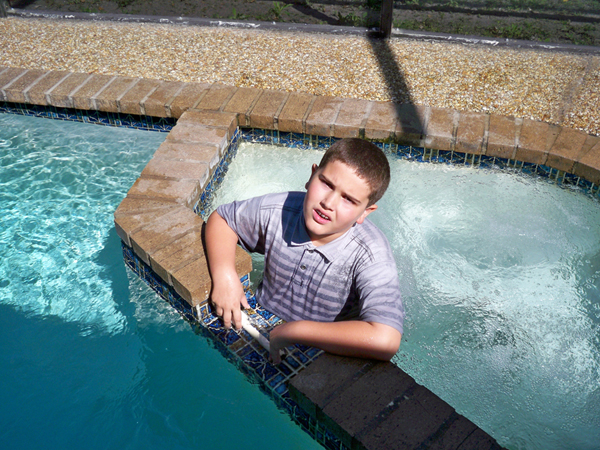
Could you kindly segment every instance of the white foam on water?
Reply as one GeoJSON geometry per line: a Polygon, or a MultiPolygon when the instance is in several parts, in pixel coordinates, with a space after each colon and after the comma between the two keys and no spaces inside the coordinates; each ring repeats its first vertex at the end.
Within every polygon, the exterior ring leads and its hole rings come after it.
{"type": "MultiPolygon", "coordinates": [[[[407,314],[403,342],[394,362],[507,447],[534,449],[596,449],[600,437],[600,204],[579,192],[559,187],[547,180],[504,171],[412,162],[391,158],[392,182],[377,211],[368,217],[384,230],[394,250],[403,287],[407,314]]],[[[213,205],[282,190],[302,190],[309,177],[311,164],[319,162],[323,152],[243,144],[216,197],[213,205]]],[[[261,269],[260,260],[255,257],[254,280],[261,269]]]]}

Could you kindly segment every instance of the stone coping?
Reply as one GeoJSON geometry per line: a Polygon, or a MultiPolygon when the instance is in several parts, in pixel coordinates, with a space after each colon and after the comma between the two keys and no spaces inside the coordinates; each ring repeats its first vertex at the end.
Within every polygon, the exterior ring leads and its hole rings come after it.
{"type": "MultiPolygon", "coordinates": [[[[69,108],[178,119],[188,110],[228,113],[236,119],[235,126],[259,128],[340,138],[355,137],[398,143],[433,149],[463,152],[502,158],[551,167],[559,171],[571,173],[596,185],[600,184],[600,137],[577,130],[528,119],[460,111],[424,106],[314,95],[305,93],[237,87],[219,84],[173,82],[114,76],[24,69],[0,66],[0,101],[69,108]]],[[[175,141],[184,142],[190,137],[178,135],[175,141]]]]}
{"type": "MultiPolygon", "coordinates": [[[[563,173],[570,173],[596,185],[600,184],[600,138],[580,131],[525,119],[408,105],[250,88],[240,88],[219,84],[187,83],[0,67],[0,101],[26,104],[178,119],[176,124],[114,213],[115,227],[122,241],[169,286],[197,311],[206,304],[211,286],[202,239],[203,222],[194,209],[239,127],[246,127],[339,138],[356,137],[428,148],[516,160],[549,167],[563,173]]],[[[313,417],[327,424],[341,440],[338,448],[405,448],[428,447],[449,449],[500,448],[494,440],[393,364],[323,355],[293,378],[290,384],[290,395],[313,417]]],[[[241,277],[251,271],[251,259],[244,251],[237,250],[236,267],[241,277]]]]}

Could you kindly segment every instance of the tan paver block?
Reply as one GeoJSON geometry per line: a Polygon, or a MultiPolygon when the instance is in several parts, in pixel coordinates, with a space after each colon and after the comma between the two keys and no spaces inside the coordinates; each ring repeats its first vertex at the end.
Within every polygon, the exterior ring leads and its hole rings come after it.
{"type": "Polygon", "coordinates": [[[549,134],[551,133],[550,125],[544,122],[535,121],[528,119],[524,119],[522,124],[517,147],[514,158],[517,160],[527,162],[534,164],[546,164],[547,152],[549,148],[547,143],[549,134]]]}
{"type": "Polygon", "coordinates": [[[583,147],[586,141],[588,135],[581,131],[569,128],[563,128],[550,150],[545,164],[556,169],[568,172],[572,172],[574,164],[582,155],[583,151],[583,147]]]}
{"type": "Polygon", "coordinates": [[[190,231],[194,229],[200,229],[203,223],[202,219],[189,209],[182,206],[165,215],[164,215],[150,224],[131,234],[130,239],[135,252],[146,264],[150,264],[150,255],[169,244],[190,231]]]}
{"type": "Polygon", "coordinates": [[[600,142],[600,136],[589,135],[588,134],[585,142],[583,146],[581,156],[582,156],[588,152],[595,146],[600,142]]]}
{"type": "Polygon", "coordinates": [[[578,176],[597,185],[600,185],[600,143],[597,143],[594,147],[584,154],[574,166],[573,173],[578,176]]]}
{"type": "Polygon", "coordinates": [[[451,416],[447,424],[446,430],[442,433],[435,435],[432,440],[428,442],[427,450],[436,450],[457,449],[461,448],[460,446],[477,428],[477,426],[463,416],[456,414],[454,418],[451,416]]]}
{"type": "MultiPolygon", "coordinates": [[[[196,306],[205,303],[209,297],[212,286],[208,266],[204,258],[199,258],[170,275],[175,289],[191,306],[196,306]]],[[[237,273],[240,278],[249,273],[252,269],[251,256],[240,248],[236,246],[236,269],[237,273]]]]}
{"type": "Polygon", "coordinates": [[[238,122],[240,126],[249,126],[249,113],[255,102],[263,90],[256,88],[239,88],[227,103],[223,109],[224,112],[236,113],[238,118],[238,122]]]}
{"type": "Polygon", "coordinates": [[[340,138],[353,138],[364,137],[364,127],[374,102],[362,99],[344,99],[333,125],[333,136],[340,138]]]}
{"type": "Polygon", "coordinates": [[[192,306],[197,306],[205,302],[208,298],[210,294],[212,285],[207,262],[205,258],[200,258],[193,261],[171,274],[172,285],[177,293],[192,306]]]}
{"type": "Polygon", "coordinates": [[[6,96],[3,88],[8,85],[16,81],[20,77],[24,75],[27,69],[13,68],[6,68],[0,75],[0,101],[6,101],[6,96]]]}
{"type": "Polygon", "coordinates": [[[192,161],[179,161],[153,157],[140,174],[145,177],[151,177],[178,180],[193,180],[199,183],[199,187],[204,187],[208,181],[209,175],[209,169],[208,164],[192,161]]]}
{"type": "Polygon", "coordinates": [[[207,164],[210,170],[212,171],[220,161],[219,148],[216,146],[212,146],[193,143],[181,143],[170,141],[164,141],[154,154],[154,158],[159,158],[170,159],[180,161],[186,161],[201,162],[207,164]]]}
{"type": "Polygon", "coordinates": [[[150,264],[153,270],[166,282],[172,286],[173,282],[170,275],[199,258],[205,258],[205,253],[202,241],[202,229],[194,228],[189,231],[169,244],[150,255],[150,264]]]}
{"type": "Polygon", "coordinates": [[[457,119],[457,113],[451,109],[431,108],[431,112],[422,141],[423,141],[423,147],[445,151],[454,149],[454,134],[455,122],[457,119]]]}
{"type": "Polygon", "coordinates": [[[190,109],[199,102],[208,91],[212,84],[204,83],[186,83],[182,90],[177,93],[167,104],[167,108],[169,116],[175,118],[179,118],[186,110],[190,109]]]}
{"type": "MultiPolygon", "coordinates": [[[[160,80],[146,79],[137,79],[134,85],[130,89],[117,99],[118,111],[125,114],[146,115],[142,104],[142,100],[157,88],[161,82],[160,80]]],[[[162,106],[162,115],[155,115],[155,117],[166,117],[166,109],[164,103],[162,106]]]]}
{"type": "Polygon", "coordinates": [[[118,100],[124,95],[133,87],[137,80],[131,77],[117,77],[101,92],[92,99],[96,110],[107,112],[112,112],[116,113],[119,112],[119,105],[118,100]]]}
{"type": "Polygon", "coordinates": [[[459,121],[457,129],[455,151],[473,154],[483,154],[483,146],[488,117],[486,114],[467,112],[461,112],[459,116],[459,121]]]}
{"type": "Polygon", "coordinates": [[[254,128],[269,129],[277,129],[277,118],[280,111],[289,94],[282,91],[268,90],[264,90],[256,102],[249,115],[250,122],[250,126],[254,128]]]}
{"type": "Polygon", "coordinates": [[[217,111],[221,110],[233,95],[237,89],[235,86],[224,85],[215,83],[209,89],[197,105],[194,105],[194,109],[217,111]]]}
{"type": "Polygon", "coordinates": [[[140,97],[140,101],[142,106],[143,114],[153,117],[170,117],[170,111],[168,106],[175,96],[185,85],[185,83],[172,81],[148,80],[144,80],[148,83],[155,81],[159,84],[154,87],[144,96],[140,97]]]}
{"type": "Polygon", "coordinates": [[[297,133],[304,133],[305,129],[304,122],[311,104],[317,98],[313,95],[304,93],[291,93],[286,102],[278,118],[278,129],[281,131],[297,133]]]}
{"type": "Polygon", "coordinates": [[[233,136],[237,127],[237,115],[233,113],[207,111],[192,109],[185,112],[180,118],[177,123],[180,124],[191,124],[208,126],[226,129],[228,133],[227,135],[229,140],[233,136]]]}
{"type": "Polygon", "coordinates": [[[166,208],[174,208],[177,206],[172,203],[159,200],[143,199],[138,199],[125,197],[121,202],[114,213],[115,218],[126,215],[131,215],[160,210],[166,208]]]}
{"type": "Polygon", "coordinates": [[[187,123],[182,123],[173,127],[166,140],[170,141],[193,142],[208,145],[213,145],[218,147],[221,155],[228,142],[228,129],[209,127],[199,125],[195,125],[187,123]]]}
{"type": "Polygon", "coordinates": [[[454,410],[446,403],[422,386],[417,386],[413,392],[407,394],[396,400],[397,404],[396,408],[387,418],[360,435],[358,440],[368,448],[378,449],[389,448],[404,448],[409,449],[421,447],[430,437],[444,426],[447,420],[454,414],[454,410]]]}
{"type": "Polygon", "coordinates": [[[478,428],[466,438],[464,442],[462,442],[458,450],[468,450],[473,449],[480,450],[503,450],[493,438],[484,431],[478,428]]]}
{"type": "Polygon", "coordinates": [[[29,70],[24,74],[2,88],[6,101],[17,103],[28,103],[27,94],[27,90],[38,80],[48,72],[40,70],[29,70]]]}
{"type": "Polygon", "coordinates": [[[83,85],[90,76],[92,75],[79,73],[71,73],[68,77],[64,79],[57,85],[47,92],[46,98],[47,104],[57,107],[73,107],[73,100],[70,95],[74,91],[83,85]]]}
{"type": "Polygon", "coordinates": [[[46,105],[48,104],[46,96],[47,92],[68,76],[70,72],[64,71],[58,71],[56,72],[52,71],[46,73],[46,75],[29,88],[25,94],[28,102],[29,103],[37,105],[46,105]]]}
{"type": "Polygon", "coordinates": [[[240,278],[246,275],[252,271],[252,259],[249,253],[244,250],[238,246],[235,253],[235,265],[237,274],[240,278]]]}
{"type": "Polygon", "coordinates": [[[139,177],[130,189],[127,196],[133,198],[142,198],[167,201],[180,204],[185,206],[191,209],[197,203],[200,195],[200,190],[198,182],[187,180],[175,180],[159,179],[139,177]]]}
{"type": "Polygon", "coordinates": [[[101,93],[102,90],[108,87],[115,77],[97,74],[93,74],[77,89],[70,94],[72,101],[73,107],[77,109],[88,110],[94,110],[96,107],[93,101],[93,97],[101,93]]]}
{"type": "Polygon", "coordinates": [[[397,110],[398,116],[397,127],[395,133],[396,136],[395,140],[400,143],[417,146],[421,146],[421,141],[423,134],[430,112],[430,108],[422,105],[400,104],[397,110]]]}
{"type": "Polygon", "coordinates": [[[131,247],[130,235],[149,225],[155,221],[179,208],[179,205],[171,204],[173,205],[132,214],[125,214],[115,215],[114,220],[116,230],[118,235],[127,245],[131,247]]]}
{"type": "MultiPolygon", "coordinates": [[[[401,370],[391,364],[379,364],[343,388],[323,409],[323,413],[335,422],[346,433],[351,437],[357,435],[371,424],[390,404],[407,391],[414,390],[417,386],[414,379],[401,370]]],[[[386,447],[372,447],[376,448],[388,448],[386,447]]],[[[346,444],[351,446],[351,441],[346,444]]]]}
{"type": "Polygon", "coordinates": [[[398,117],[398,104],[387,102],[373,102],[373,105],[369,114],[365,127],[365,138],[376,140],[386,140],[395,138],[396,125],[398,117]]]}
{"type": "Polygon", "coordinates": [[[376,365],[387,364],[373,360],[345,357],[326,353],[321,356],[308,367],[290,380],[289,388],[291,397],[297,402],[313,417],[317,418],[317,412],[320,411],[336,398],[331,393],[337,393],[368,371],[373,369],[376,365]]]}
{"type": "Polygon", "coordinates": [[[318,96],[315,100],[305,121],[306,134],[321,136],[333,136],[333,128],[341,108],[344,101],[342,98],[334,97],[318,96]]]}
{"type": "Polygon", "coordinates": [[[495,115],[491,115],[489,125],[486,155],[509,159],[514,159],[517,143],[516,138],[517,136],[517,131],[520,126],[514,117],[510,117],[495,115]]]}

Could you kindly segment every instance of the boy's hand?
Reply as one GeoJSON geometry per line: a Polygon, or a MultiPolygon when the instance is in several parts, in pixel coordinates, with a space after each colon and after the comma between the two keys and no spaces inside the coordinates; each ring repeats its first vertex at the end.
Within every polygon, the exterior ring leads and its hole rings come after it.
{"type": "Polygon", "coordinates": [[[285,324],[276,327],[270,332],[269,341],[270,359],[273,364],[277,365],[281,363],[281,353],[284,349],[284,348],[293,343],[286,340],[285,335],[285,324]]]}
{"type": "Polygon", "coordinates": [[[340,355],[385,360],[390,360],[398,350],[402,336],[400,332],[390,326],[378,323],[362,321],[318,322],[301,320],[287,323],[275,327],[270,333],[270,359],[275,364],[281,363],[280,350],[297,343],[320,348],[328,352],[340,355]]]}
{"type": "Polygon", "coordinates": [[[225,328],[231,328],[232,323],[237,330],[242,328],[241,307],[248,308],[250,307],[248,303],[241,284],[235,272],[232,279],[231,275],[226,279],[214,284],[211,300],[215,308],[215,313],[222,318],[225,328]]]}
{"type": "Polygon", "coordinates": [[[224,219],[216,211],[211,214],[207,222],[205,232],[205,241],[209,266],[212,282],[211,300],[214,305],[216,314],[222,318],[226,328],[230,328],[232,324],[239,330],[242,326],[241,317],[241,306],[249,308],[240,280],[235,267],[235,251],[238,239],[234,231],[229,227],[224,219]]]}

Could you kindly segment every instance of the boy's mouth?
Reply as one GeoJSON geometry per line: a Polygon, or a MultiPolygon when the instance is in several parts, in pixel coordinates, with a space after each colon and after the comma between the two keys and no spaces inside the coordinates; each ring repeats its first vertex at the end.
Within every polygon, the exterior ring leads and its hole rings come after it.
{"type": "Polygon", "coordinates": [[[331,219],[331,218],[320,211],[316,209],[314,209],[315,217],[316,221],[320,223],[324,223],[332,220],[331,219]]]}

